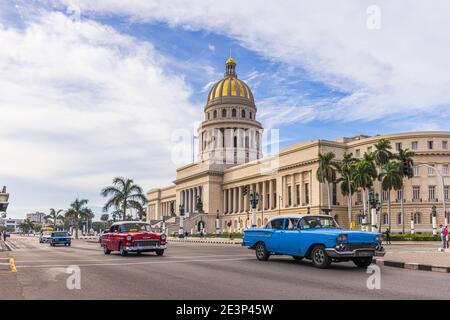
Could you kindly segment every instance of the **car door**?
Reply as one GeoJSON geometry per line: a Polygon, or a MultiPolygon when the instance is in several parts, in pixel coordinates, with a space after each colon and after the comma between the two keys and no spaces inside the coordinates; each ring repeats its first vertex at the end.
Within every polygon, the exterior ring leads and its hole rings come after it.
{"type": "Polygon", "coordinates": [[[284,218],[279,218],[271,221],[272,236],[268,239],[266,244],[268,251],[279,253],[280,248],[280,244],[281,234],[283,230],[284,218]]]}
{"type": "Polygon", "coordinates": [[[299,239],[301,231],[297,227],[299,219],[293,218],[285,219],[284,227],[280,235],[280,253],[290,255],[299,255],[299,239]]]}

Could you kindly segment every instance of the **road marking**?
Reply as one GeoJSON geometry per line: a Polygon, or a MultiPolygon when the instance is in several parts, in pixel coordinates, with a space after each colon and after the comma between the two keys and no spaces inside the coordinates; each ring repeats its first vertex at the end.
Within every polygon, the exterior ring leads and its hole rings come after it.
{"type": "Polygon", "coordinates": [[[10,270],[10,271],[14,273],[18,271],[17,270],[15,264],[14,259],[15,258],[11,257],[9,258],[10,270]]]}
{"type": "MultiPolygon", "coordinates": [[[[62,262],[67,261],[74,262],[78,262],[101,261],[124,261],[124,259],[126,259],[141,260],[147,257],[143,256],[139,258],[135,257],[128,257],[124,258],[122,257],[111,259],[56,259],[34,260],[16,260],[16,263],[33,262],[49,262],[53,261],[62,262]]],[[[169,258],[171,259],[190,258],[199,259],[197,258],[219,257],[252,257],[253,255],[246,254],[236,255],[222,254],[220,255],[212,255],[190,256],[166,256],[165,259],[169,258]]],[[[153,257],[156,258],[156,256],[153,257]]]]}
{"type": "MultiPolygon", "coordinates": [[[[136,265],[158,264],[165,263],[167,264],[172,263],[178,263],[201,262],[218,262],[233,261],[254,260],[254,258],[248,258],[244,258],[222,259],[210,259],[204,260],[206,259],[197,260],[199,259],[189,260],[167,261],[157,261],[137,262],[115,263],[107,263],[103,264],[99,263],[95,264],[78,264],[79,267],[102,266],[113,266],[136,265]]],[[[69,265],[60,264],[55,265],[33,265],[17,266],[17,268],[38,268],[59,267],[66,267],[69,265]]]]}

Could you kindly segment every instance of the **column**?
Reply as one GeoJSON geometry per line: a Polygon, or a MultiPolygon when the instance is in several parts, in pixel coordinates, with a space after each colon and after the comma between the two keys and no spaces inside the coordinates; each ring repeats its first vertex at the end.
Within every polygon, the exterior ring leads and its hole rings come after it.
{"type": "Polygon", "coordinates": [[[239,208],[238,206],[238,211],[241,212],[243,211],[243,203],[242,199],[243,197],[242,192],[243,194],[242,190],[242,186],[241,186],[239,187],[238,188],[238,194],[239,192],[238,200],[239,208]]]}
{"type": "Polygon", "coordinates": [[[223,214],[227,213],[227,203],[226,190],[223,190],[223,214]]]}
{"type": "Polygon", "coordinates": [[[265,210],[266,210],[267,206],[267,201],[266,196],[267,198],[266,185],[266,181],[263,181],[262,184],[262,197],[260,198],[262,203],[262,209],[265,210]]]}
{"type": "Polygon", "coordinates": [[[291,195],[292,203],[292,207],[295,207],[296,205],[295,188],[295,174],[292,174],[291,179],[291,195]]]}
{"type": "Polygon", "coordinates": [[[227,209],[227,213],[232,213],[232,198],[231,189],[227,189],[228,205],[227,209]]]}
{"type": "Polygon", "coordinates": [[[274,205],[273,196],[274,192],[273,187],[273,180],[272,178],[269,182],[269,192],[270,196],[269,203],[269,209],[273,209],[273,203],[274,205]]]}
{"type": "Polygon", "coordinates": [[[247,212],[249,209],[249,189],[247,189],[247,194],[245,195],[243,200],[244,204],[244,212],[247,212]]]}
{"type": "Polygon", "coordinates": [[[233,213],[239,212],[238,211],[238,194],[237,190],[238,190],[235,186],[233,189],[233,213]]]}
{"type": "Polygon", "coordinates": [[[193,188],[193,211],[196,211],[197,197],[198,193],[197,195],[197,187],[193,188]]]}

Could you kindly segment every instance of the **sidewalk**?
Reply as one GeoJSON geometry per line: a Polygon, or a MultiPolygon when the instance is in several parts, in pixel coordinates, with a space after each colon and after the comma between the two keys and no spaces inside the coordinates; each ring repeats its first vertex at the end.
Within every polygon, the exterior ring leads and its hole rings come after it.
{"type": "Polygon", "coordinates": [[[242,239],[231,239],[231,240],[227,238],[204,238],[192,237],[182,238],[168,237],[167,239],[170,244],[170,242],[189,243],[199,243],[218,244],[239,245],[243,244],[242,243],[242,239]]]}

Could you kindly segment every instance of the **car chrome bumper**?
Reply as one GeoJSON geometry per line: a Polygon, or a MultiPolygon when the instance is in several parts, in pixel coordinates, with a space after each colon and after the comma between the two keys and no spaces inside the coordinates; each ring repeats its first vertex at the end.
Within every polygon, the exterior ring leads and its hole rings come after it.
{"type": "Polygon", "coordinates": [[[355,249],[351,251],[339,251],[334,248],[327,248],[325,249],[328,255],[332,258],[348,258],[363,257],[384,256],[385,252],[383,248],[380,250],[371,249],[363,248],[359,249],[355,249]]]}
{"type": "Polygon", "coordinates": [[[133,252],[134,251],[149,251],[160,250],[164,250],[168,247],[165,245],[160,245],[158,246],[126,246],[125,249],[127,251],[133,252]]]}

